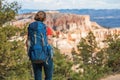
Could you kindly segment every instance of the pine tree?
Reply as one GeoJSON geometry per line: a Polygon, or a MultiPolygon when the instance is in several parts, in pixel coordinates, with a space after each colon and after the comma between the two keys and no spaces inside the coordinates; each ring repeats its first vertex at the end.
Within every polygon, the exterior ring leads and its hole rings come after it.
{"type": "Polygon", "coordinates": [[[73,71],[71,70],[72,66],[72,62],[68,60],[66,56],[62,54],[61,55],[59,49],[55,48],[54,50],[56,51],[54,51],[55,53],[53,61],[54,59],[54,69],[53,80],[67,80],[67,78],[72,77],[73,71]]]}
{"type": "Polygon", "coordinates": [[[0,0],[0,26],[1,26],[5,23],[9,21],[10,21],[15,18],[16,12],[17,14],[19,7],[20,9],[20,4],[19,6],[17,2],[15,2],[9,3],[4,0],[0,0]]]}
{"type": "Polygon", "coordinates": [[[80,64],[79,68],[82,69],[83,69],[83,73],[81,73],[80,78],[82,80],[97,80],[101,75],[102,77],[102,71],[105,69],[102,67],[103,65],[102,63],[103,55],[102,51],[97,51],[99,50],[99,46],[98,48],[97,44],[94,34],[91,32],[89,32],[86,38],[82,38],[79,43],[77,47],[78,47],[79,53],[80,54],[76,56],[81,57],[79,60],[79,64],[80,64]]]}
{"type": "Polygon", "coordinates": [[[85,38],[82,38],[78,46],[78,49],[82,57],[82,58],[84,65],[88,65],[89,63],[94,64],[94,59],[93,54],[96,50],[97,48],[97,44],[95,40],[95,37],[92,32],[89,32],[88,36],[84,39],[85,38]]]}
{"type": "MultiPolygon", "coordinates": [[[[23,41],[15,41],[17,40],[9,41],[13,38],[11,37],[19,37],[21,36],[17,34],[22,34],[21,31],[22,33],[22,29],[17,28],[13,27],[15,26],[5,25],[5,27],[2,27],[3,24],[14,19],[15,16],[17,12],[20,7],[17,2],[15,2],[9,3],[4,0],[0,0],[0,41],[1,39],[0,44],[0,80],[21,80],[25,79],[26,80],[30,80],[30,64],[27,58],[27,56],[24,43],[23,41]]],[[[25,36],[23,35],[21,35],[23,36],[25,36]]],[[[27,33],[24,33],[25,34],[27,33]]]]}
{"type": "Polygon", "coordinates": [[[113,72],[120,72],[120,40],[119,35],[112,34],[114,35],[108,35],[107,40],[106,38],[106,43],[108,43],[108,48],[105,49],[106,54],[107,52],[108,57],[108,61],[107,65],[112,71],[113,72]]]}
{"type": "MultiPolygon", "coordinates": [[[[16,77],[20,77],[21,76],[22,76],[22,78],[21,77],[20,80],[21,80],[23,78],[23,79],[27,76],[25,76],[26,74],[29,78],[31,77],[27,75],[29,74],[30,76],[30,74],[29,71],[30,73],[29,61],[28,61],[26,52],[23,41],[8,41],[12,38],[11,37],[15,36],[19,36],[15,34],[21,29],[19,29],[14,27],[8,26],[6,27],[4,27],[0,28],[0,40],[1,38],[0,45],[0,80],[11,80],[16,79],[15,76],[16,77]]],[[[17,79],[18,80],[19,80],[19,79],[20,78],[18,78],[17,79]]]]}

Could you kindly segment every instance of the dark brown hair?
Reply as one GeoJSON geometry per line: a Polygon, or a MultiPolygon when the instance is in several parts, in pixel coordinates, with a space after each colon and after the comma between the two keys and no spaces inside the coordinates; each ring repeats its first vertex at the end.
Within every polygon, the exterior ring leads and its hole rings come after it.
{"type": "Polygon", "coordinates": [[[34,20],[43,22],[46,18],[46,13],[44,11],[41,11],[37,12],[34,18],[34,20]]]}

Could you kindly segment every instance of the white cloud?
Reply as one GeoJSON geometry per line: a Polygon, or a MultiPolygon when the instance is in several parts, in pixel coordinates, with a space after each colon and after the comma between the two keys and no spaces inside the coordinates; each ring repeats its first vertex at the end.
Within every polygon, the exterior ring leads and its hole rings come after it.
{"type": "Polygon", "coordinates": [[[96,9],[103,8],[101,9],[106,8],[119,8],[120,10],[120,0],[7,0],[10,1],[19,1],[17,2],[22,3],[22,8],[35,9],[53,9],[51,10],[55,9],[59,9],[70,8],[68,9],[75,8],[79,8],[77,9],[86,8],[92,8],[96,9]]]}
{"type": "Polygon", "coordinates": [[[32,1],[37,2],[40,3],[38,2],[43,3],[49,3],[53,1],[54,0],[34,0],[32,1]]]}

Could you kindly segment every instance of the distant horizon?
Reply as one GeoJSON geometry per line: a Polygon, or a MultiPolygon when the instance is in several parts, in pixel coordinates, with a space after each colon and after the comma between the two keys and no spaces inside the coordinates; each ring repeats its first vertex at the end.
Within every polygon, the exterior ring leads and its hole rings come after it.
{"type": "MultiPolygon", "coordinates": [[[[76,9],[78,8],[69,8],[71,9],[67,8],[62,8],[60,9],[52,9],[55,10],[120,10],[120,9],[115,9],[117,8],[111,9],[100,9],[88,8],[76,9]]],[[[53,10],[51,9],[36,9],[24,8],[19,9],[22,10],[53,10]]]]}
{"type": "Polygon", "coordinates": [[[18,14],[28,13],[40,11],[54,11],[67,10],[67,11],[71,10],[69,11],[74,10],[78,11],[81,10],[120,10],[120,9],[61,9],[51,10],[47,9],[49,10],[45,9],[19,9],[18,12],[18,14]]]}
{"type": "Polygon", "coordinates": [[[26,9],[31,10],[120,10],[120,8],[109,8],[111,9],[107,8],[109,9],[105,8],[96,8],[98,9],[94,8],[66,8],[54,9],[36,9],[32,8],[34,9],[30,8],[22,8],[19,10],[28,10],[26,9]]]}

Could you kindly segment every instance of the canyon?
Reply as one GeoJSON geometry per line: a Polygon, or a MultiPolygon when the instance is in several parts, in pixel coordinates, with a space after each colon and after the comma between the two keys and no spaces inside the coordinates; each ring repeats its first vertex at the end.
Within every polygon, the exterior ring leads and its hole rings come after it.
{"type": "MultiPolygon", "coordinates": [[[[115,34],[119,35],[120,33],[120,29],[118,28],[105,28],[99,25],[95,22],[90,21],[90,16],[88,15],[68,14],[70,13],[61,13],[58,11],[47,11],[46,14],[47,12],[47,17],[45,22],[44,22],[47,26],[51,27],[52,30],[54,35],[53,40],[53,46],[58,48],[59,50],[60,48],[61,53],[65,54],[66,55],[70,55],[72,49],[74,48],[76,51],[77,53],[77,47],[76,47],[80,41],[81,38],[85,38],[90,31],[92,31],[95,37],[99,47],[102,48],[103,48],[107,45],[102,41],[106,39],[107,35],[112,34],[112,35],[115,34]]],[[[23,14],[16,16],[16,20],[13,21],[9,24],[17,26],[18,27],[24,27],[28,22],[28,24],[34,21],[34,17],[35,13],[26,13],[28,14],[23,14]]]]}

